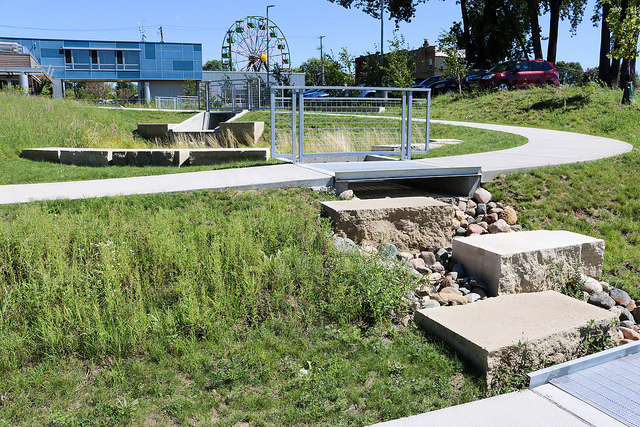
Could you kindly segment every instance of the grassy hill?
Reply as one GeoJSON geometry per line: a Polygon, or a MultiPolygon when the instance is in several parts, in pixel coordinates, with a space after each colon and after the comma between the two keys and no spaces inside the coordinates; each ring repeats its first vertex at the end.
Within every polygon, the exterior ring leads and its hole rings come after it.
{"type": "MultiPolygon", "coordinates": [[[[400,269],[354,255],[338,253],[332,244],[329,222],[319,217],[319,201],[334,196],[298,189],[245,192],[207,192],[35,203],[0,207],[0,425],[233,425],[240,422],[255,425],[364,425],[458,404],[489,395],[480,377],[453,352],[412,325],[397,322],[407,310],[398,304],[403,293],[415,286],[415,279],[400,269]]],[[[602,161],[543,169],[501,178],[487,186],[496,196],[515,206],[526,228],[563,228],[606,239],[605,279],[639,297],[640,193],[635,175],[640,161],[636,148],[631,153],[602,161]]],[[[636,145],[640,131],[640,110],[619,105],[620,93],[589,87],[576,89],[542,90],[437,97],[433,105],[433,118],[517,124],[587,132],[621,139],[636,145]]],[[[59,172],[76,174],[57,165],[28,165],[16,155],[23,146],[102,143],[128,144],[133,125],[152,118],[27,98],[19,100],[36,124],[30,124],[0,95],[1,110],[13,109],[0,125],[0,168],[15,168],[13,180],[26,173],[44,180],[59,172]],[[58,128],[53,117],[69,117],[58,128]],[[67,140],[73,129],[81,137],[67,140]]],[[[509,391],[519,378],[510,376],[501,391],[509,391]]]]}

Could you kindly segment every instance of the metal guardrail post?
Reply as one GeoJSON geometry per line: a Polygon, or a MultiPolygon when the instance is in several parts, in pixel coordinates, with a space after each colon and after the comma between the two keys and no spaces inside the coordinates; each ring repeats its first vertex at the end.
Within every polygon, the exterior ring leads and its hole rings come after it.
{"type": "Polygon", "coordinates": [[[296,131],[297,127],[296,122],[297,101],[298,91],[293,89],[291,96],[292,114],[292,161],[296,162],[297,154],[296,146],[297,142],[297,135],[296,131]]]}
{"type": "Polygon", "coordinates": [[[402,100],[401,123],[401,159],[406,161],[407,157],[407,146],[406,129],[407,123],[406,119],[407,107],[406,103],[407,99],[405,90],[402,93],[402,100]]]}
{"type": "Polygon", "coordinates": [[[413,125],[412,114],[413,98],[413,94],[412,90],[407,92],[403,92],[407,94],[407,119],[408,117],[407,124],[407,156],[409,160],[411,160],[412,144],[412,129],[413,125]]]}
{"type": "Polygon", "coordinates": [[[298,120],[299,118],[298,133],[298,162],[303,162],[304,152],[304,92],[300,90],[299,95],[299,115],[298,120]]]}
{"type": "Polygon", "coordinates": [[[425,151],[429,154],[430,132],[430,116],[431,94],[431,90],[429,89],[427,94],[426,123],[425,147],[425,151]]]}
{"type": "Polygon", "coordinates": [[[270,110],[271,132],[270,136],[271,142],[271,157],[274,158],[275,156],[275,135],[276,131],[275,108],[276,107],[275,102],[275,95],[274,97],[275,88],[271,88],[271,92],[270,97],[271,101],[270,110]]]}

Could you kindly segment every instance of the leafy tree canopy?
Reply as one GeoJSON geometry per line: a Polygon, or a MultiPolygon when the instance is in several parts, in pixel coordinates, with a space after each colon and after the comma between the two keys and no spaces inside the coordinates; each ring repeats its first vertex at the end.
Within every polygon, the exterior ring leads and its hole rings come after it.
{"type": "Polygon", "coordinates": [[[576,62],[570,62],[558,61],[555,66],[559,74],[559,79],[560,83],[565,84],[578,84],[582,82],[584,74],[584,71],[580,63],[576,62]]]}
{"type": "MultiPolygon", "coordinates": [[[[386,0],[384,3],[384,7],[389,16],[397,22],[403,21],[410,22],[415,14],[417,5],[426,1],[427,0],[386,0]]],[[[338,4],[348,9],[352,7],[360,9],[375,18],[380,18],[380,0],[328,0],[334,3],[338,4]]]]}
{"type": "Polygon", "coordinates": [[[223,69],[223,65],[221,61],[214,59],[212,59],[208,61],[203,65],[203,71],[222,71],[223,69]]]}
{"type": "MultiPolygon", "coordinates": [[[[340,86],[346,84],[349,80],[347,74],[343,70],[341,64],[330,55],[324,55],[324,63],[325,85],[328,86],[340,86]]],[[[322,85],[322,61],[318,58],[309,58],[293,71],[296,72],[301,72],[305,73],[305,84],[312,86],[318,86],[322,85]]]]}

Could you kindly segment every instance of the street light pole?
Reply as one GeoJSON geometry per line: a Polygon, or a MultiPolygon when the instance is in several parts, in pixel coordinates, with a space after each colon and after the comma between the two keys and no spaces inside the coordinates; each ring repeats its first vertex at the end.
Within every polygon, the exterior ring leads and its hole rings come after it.
{"type": "Polygon", "coordinates": [[[324,87],[325,83],[325,71],[324,66],[323,47],[323,38],[326,36],[321,36],[319,37],[320,41],[321,63],[321,70],[322,84],[324,87]]]}
{"type": "Polygon", "coordinates": [[[269,8],[275,7],[275,5],[271,4],[273,5],[267,5],[266,8],[266,28],[267,34],[266,59],[267,81],[267,88],[270,88],[270,78],[269,61],[270,39],[269,16],[269,8]]]}
{"type": "Polygon", "coordinates": [[[382,79],[383,78],[384,56],[383,52],[384,40],[384,0],[380,0],[380,18],[381,24],[380,59],[380,86],[384,85],[383,84],[382,79]]]}

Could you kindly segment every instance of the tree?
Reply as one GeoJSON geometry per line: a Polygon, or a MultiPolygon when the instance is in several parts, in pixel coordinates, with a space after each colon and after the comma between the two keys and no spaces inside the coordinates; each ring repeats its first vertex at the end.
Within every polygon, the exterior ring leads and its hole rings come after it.
{"type": "Polygon", "coordinates": [[[92,81],[86,83],[86,88],[87,92],[91,98],[104,99],[113,98],[115,95],[115,91],[113,86],[106,82],[96,82],[92,81]]]}
{"type": "Polygon", "coordinates": [[[182,86],[183,92],[183,96],[195,96],[197,95],[197,91],[198,83],[197,81],[190,78],[186,78],[182,86]]]}
{"type": "Polygon", "coordinates": [[[383,68],[386,73],[386,84],[392,87],[406,88],[413,86],[413,77],[416,69],[413,56],[403,36],[398,37],[395,33],[394,38],[389,41],[389,52],[385,57],[386,67],[383,68]]]}
{"type": "Polygon", "coordinates": [[[559,21],[566,19],[570,20],[572,34],[575,34],[577,27],[581,22],[586,4],[586,0],[547,0],[546,6],[550,16],[550,26],[548,47],[547,56],[547,61],[555,63],[556,59],[559,21]]]}
{"type": "Polygon", "coordinates": [[[463,19],[462,23],[454,23],[449,32],[455,34],[457,38],[466,51],[466,60],[476,68],[488,68],[506,59],[519,59],[523,57],[528,57],[530,49],[530,40],[528,40],[529,24],[529,10],[527,4],[521,1],[509,2],[502,0],[468,0],[460,2],[463,19]]]}
{"type": "Polygon", "coordinates": [[[380,9],[381,1],[384,1],[384,8],[391,18],[395,20],[397,24],[401,21],[410,22],[413,17],[414,17],[417,5],[426,1],[426,0],[348,0],[328,0],[334,3],[338,4],[348,9],[354,6],[375,18],[380,18],[380,9]]]}
{"type": "Polygon", "coordinates": [[[346,79],[345,84],[351,86],[355,84],[355,56],[349,53],[346,47],[342,47],[338,55],[338,59],[343,71],[346,75],[346,79]]]}
{"type": "Polygon", "coordinates": [[[135,84],[131,82],[126,82],[120,81],[116,83],[115,90],[117,99],[128,99],[138,92],[135,84]]]}
{"type": "MultiPolygon", "coordinates": [[[[620,86],[624,88],[635,81],[635,60],[640,52],[638,49],[638,39],[640,35],[640,0],[623,0],[619,4],[613,4],[612,0],[603,0],[603,2],[608,2],[610,7],[609,14],[607,20],[614,42],[613,48],[608,56],[617,61],[623,59],[620,76],[620,86]]],[[[623,102],[627,100],[623,97],[623,102]]]]}
{"type": "Polygon", "coordinates": [[[203,71],[222,71],[223,69],[223,65],[221,61],[214,59],[212,59],[208,61],[202,67],[203,71]]]}
{"type": "Polygon", "coordinates": [[[468,72],[469,68],[468,64],[463,54],[459,48],[459,41],[456,35],[450,32],[442,32],[438,38],[439,50],[446,55],[443,60],[445,71],[450,78],[454,78],[458,84],[459,94],[462,95],[462,81],[468,72]]]}
{"type": "Polygon", "coordinates": [[[558,61],[555,65],[557,70],[559,74],[559,80],[561,84],[579,84],[583,79],[584,71],[580,63],[576,62],[568,62],[558,61]]]}
{"type": "MultiPolygon", "coordinates": [[[[324,55],[325,84],[328,86],[340,86],[345,84],[348,80],[346,75],[343,71],[339,62],[334,59],[331,55],[324,55]]],[[[307,85],[316,86],[322,85],[322,64],[320,59],[316,58],[310,58],[293,71],[297,72],[301,72],[305,73],[305,81],[307,85]]]]}

